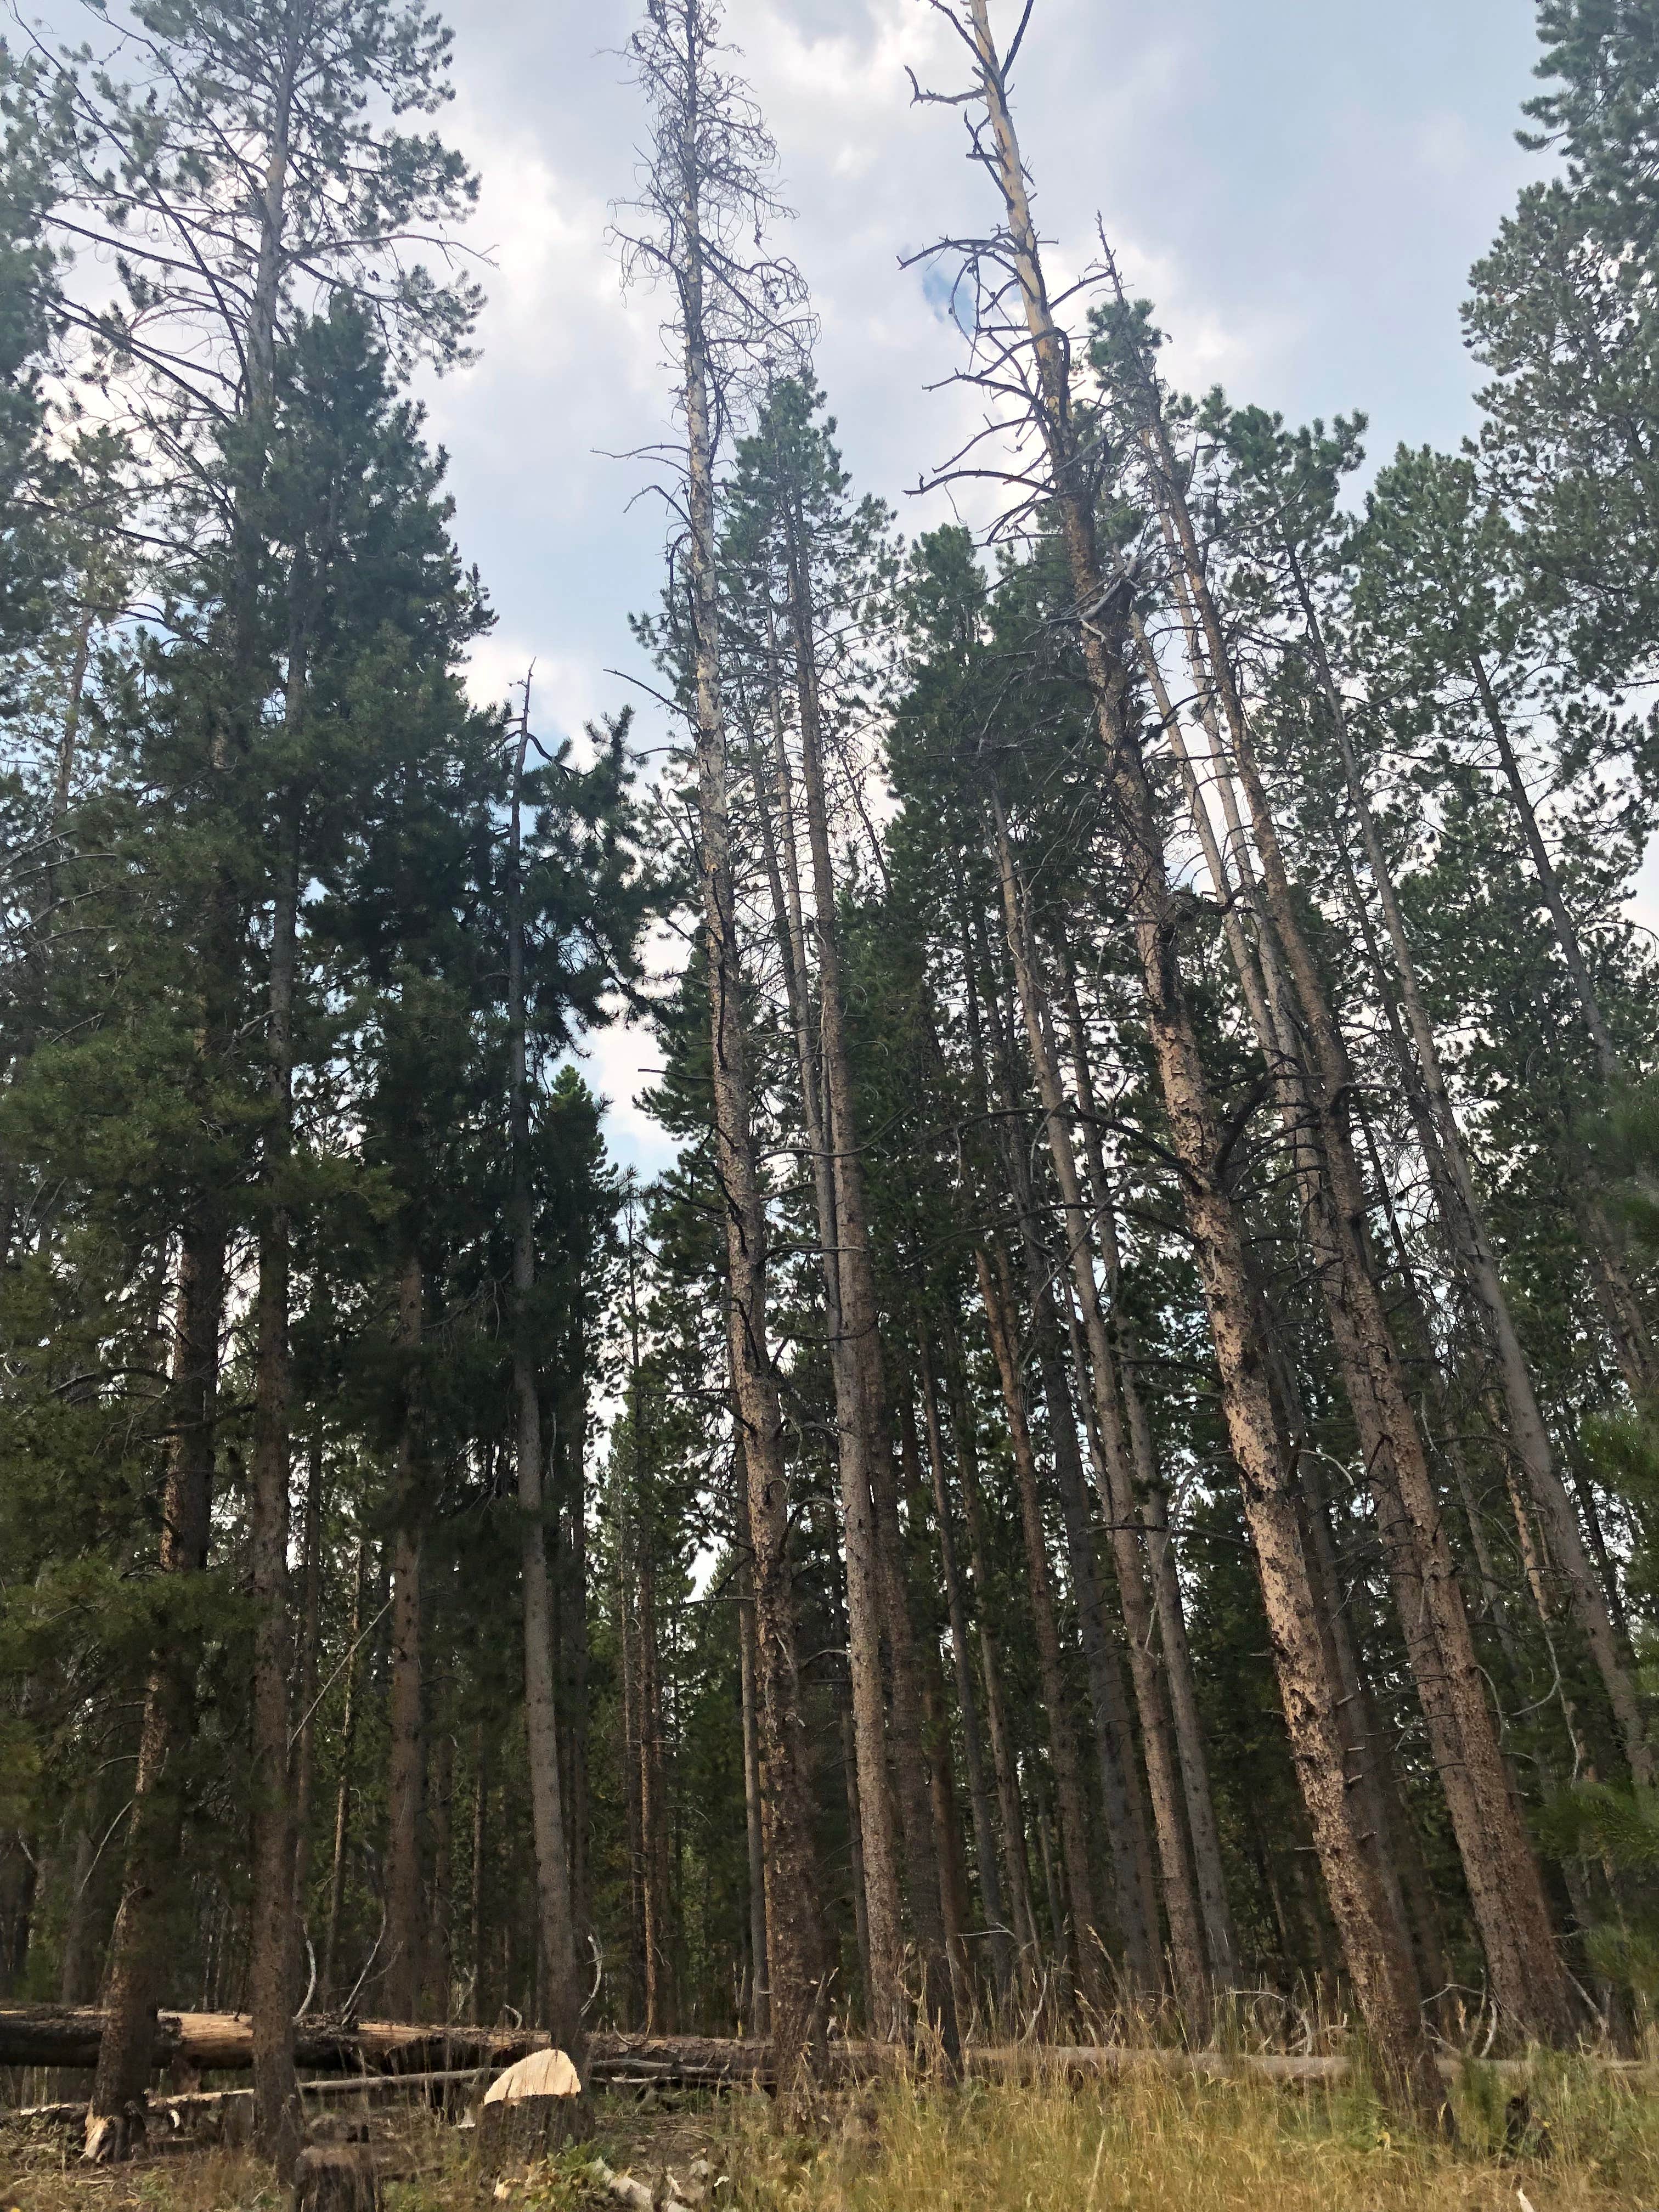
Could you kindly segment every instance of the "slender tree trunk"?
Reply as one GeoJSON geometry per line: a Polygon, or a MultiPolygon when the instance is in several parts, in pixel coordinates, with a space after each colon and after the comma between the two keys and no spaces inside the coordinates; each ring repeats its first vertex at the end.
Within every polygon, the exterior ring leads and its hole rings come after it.
{"type": "MultiPolygon", "coordinates": [[[[1355,902],[1395,1035],[1397,1058],[1409,1097],[1423,1109],[1418,1118],[1444,1230],[1455,1258],[1475,1291],[1496,1351],[1510,1443],[1547,1527],[1576,1619],[1602,1680],[1635,1782],[1644,1788],[1654,1782],[1654,1759],[1632,1679],[1620,1650],[1606,1599],[1585,1553],[1576,1514],[1560,1478],[1529,1367],[1514,1323],[1459,1123],[1449,1095],[1435,1030],[1427,1008],[1384,848],[1347,725],[1346,708],[1326,651],[1323,633],[1293,544],[1285,537],[1316,665],[1336,736],[1346,781],[1389,943],[1415,1060],[1395,1017],[1393,994],[1360,899],[1355,902]]],[[[1500,711],[1477,655],[1483,696],[1531,842],[1543,848],[1500,711]]],[[[1588,1000],[1599,1051],[1607,1034],[1592,993],[1588,1000]]],[[[1565,906],[1551,873],[1552,911],[1565,906]]]]}
{"type": "MultiPolygon", "coordinates": [[[[185,1755],[192,1725],[198,1637],[182,1626],[154,1653],[146,1693],[118,1906],[105,1990],[106,2021],[88,2112],[88,2130],[106,2121],[124,2130],[128,2106],[143,2103],[151,2068],[155,2009],[162,1993],[185,1796],[185,1755]]],[[[225,1230],[216,1202],[204,1197],[185,1231],[179,1265],[175,1338],[170,1394],[172,1436],[163,1498],[160,1568],[163,1575],[199,1574],[206,1566],[210,1540],[220,1336],[225,1282],[225,1230]]]]}
{"type": "Polygon", "coordinates": [[[1573,993],[1591,1040],[1601,1079],[1611,1086],[1624,1079],[1624,1065],[1607,1025],[1577,929],[1568,908],[1558,874],[1551,859],[1509,732],[1506,718],[1497,698],[1480,650],[1470,647],[1468,665],[1498,753],[1501,769],[1522,825],[1524,840],[1571,977],[1573,993]]]}
{"type": "Polygon", "coordinates": [[[1226,1884],[1188,1634],[1167,1490],[1161,1475],[1140,1382],[1139,1346],[1121,1300],[1122,1264],[1115,1200],[1107,1170],[1085,1030],[1070,967],[1063,977],[1078,1104],[1083,1117],[1084,1151],[1109,1314],[1109,1336],[1128,1440],[1135,1502],[1143,1527],[1181,1773],[1200,1905],[1213,1981],[1223,1990],[1237,1979],[1237,1945],[1226,1884]]]}
{"type": "Polygon", "coordinates": [[[86,1821],[90,1808],[86,1805],[76,1826],[68,1899],[59,1960],[58,2002],[66,2007],[92,2002],[97,1990],[92,1940],[93,1917],[88,1891],[94,1868],[95,1844],[86,1821]]]}
{"type": "MultiPolygon", "coordinates": [[[[286,2180],[300,2147],[301,2128],[294,2057],[293,2016],[295,1830],[290,1783],[289,1677],[290,1661],[288,1555],[290,1514],[289,1346],[290,1221],[283,1188],[292,1145],[292,1030],[300,868],[298,798],[286,802],[277,855],[269,994],[267,1092],[270,1117],[264,1166],[266,1213],[260,1241],[250,1553],[255,1617],[252,1705],[252,1915],[251,1975],[256,2140],[286,2180]]],[[[295,720],[304,665],[296,654],[289,686],[289,720],[295,720]]]]}
{"type": "Polygon", "coordinates": [[[484,1877],[488,1835],[488,1758],[489,1741],[484,1723],[481,1720],[475,1726],[473,1748],[473,1789],[469,1872],[469,1959],[470,1981],[467,2014],[470,2024],[477,2025],[483,2017],[484,1976],[484,1877]]]}
{"type": "MultiPolygon", "coordinates": [[[[1108,1632],[1087,1487],[1077,1439],[1076,1414],[1045,1279],[1036,1273],[1040,1249],[1028,1238],[1028,1289],[1036,1316],[1036,1333],[1075,1606],[1090,1683],[1102,1796],[1114,1871],[1118,1921],[1129,1983],[1136,1995],[1156,2002],[1164,1986],[1152,1847],[1131,1717],[1115,1647],[1108,1632]]],[[[1167,1783],[1169,1770],[1167,1723],[1159,1701],[1154,1720],[1161,1757],[1159,1774],[1167,1783]]],[[[1074,1334],[1072,1347],[1080,1390],[1087,1389],[1087,1372],[1074,1334]]],[[[1188,1896],[1187,1941],[1195,1939],[1197,1923],[1188,1896]]]]}
{"type": "Polygon", "coordinates": [[[588,1615],[588,1589],[586,1448],[590,1409],[587,1381],[591,1363],[583,1326],[579,1325],[571,1352],[571,1405],[561,1437],[565,1474],[561,1553],[565,1567],[564,1652],[564,1726],[569,1784],[565,1806],[574,1927],[579,1956],[592,1940],[590,1736],[591,1733],[591,1661],[588,1615]]]}
{"type": "Polygon", "coordinates": [[[641,1546],[638,1575],[639,1626],[640,1796],[643,1877],[646,2034],[672,2033],[674,2027],[670,1960],[670,1915],[668,1889],[668,1840],[661,1698],[656,1627],[655,1577],[648,1531],[641,1546]]]}
{"type": "Polygon", "coordinates": [[[680,264],[690,524],[687,554],[693,637],[699,870],[709,994],[716,1165],[726,1217],[728,1290],[728,1349],[735,1410],[744,1443],[749,1486],[765,1777],[773,2044],[779,2080],[787,2083],[808,2063],[823,1947],[796,1686],[793,1596],[787,1554],[787,1492],[780,1399],[767,1336],[767,1213],[754,1147],[731,840],[726,732],[721,688],[710,361],[705,329],[702,185],[694,144],[687,138],[680,186],[683,222],[680,264]]]}
{"type": "MultiPolygon", "coordinates": [[[[1199,1905],[1181,1822],[1182,1781],[1152,1650],[1152,1622],[1116,1367],[1099,1300],[1088,1219],[1033,946],[1000,795],[993,791],[991,806],[1006,933],[1025,1025],[1028,1050],[1042,1104],[1046,1141],[1065,1210],[1067,1274],[1083,1316],[1085,1355],[1079,1382],[1092,1397],[1100,1448],[1101,1503],[1113,1551],[1142,1732],[1177,1996],[1200,2035],[1207,2033],[1212,2002],[1200,1930],[1199,1905]]],[[[1231,1923],[1225,1920],[1224,1942],[1231,1953],[1231,1923]]]]}
{"type": "Polygon", "coordinates": [[[1387,1542],[1420,1695],[1437,1739],[1437,1753],[1497,1996],[1513,2029],[1558,2041],[1571,2035],[1572,2009],[1535,1859],[1513,1797],[1416,1416],[1371,1265],[1366,1235],[1367,1205],[1347,1116],[1354,1084],[1345,1047],[1297,911],[1272,811],[1154,390],[1150,394],[1146,437],[1168,541],[1182,571],[1177,590],[1189,611],[1188,635],[1195,681],[1219,697],[1262,868],[1264,942],[1287,969],[1311,1049],[1301,1066],[1326,1201],[1323,1246],[1315,1243],[1322,1287],[1357,1423],[1372,1436],[1365,1451],[1380,1511],[1393,1528],[1387,1542]]]}
{"type": "Polygon", "coordinates": [[[952,1422],[969,1546],[969,1563],[978,1635],[988,1735],[991,1747],[1003,1841],[1002,1863],[1015,1950],[1028,1974],[1036,1960],[1036,1929],[1031,1897],[1024,1817],[1019,1788],[1018,1755],[1004,1698],[999,1646],[993,1623],[994,1596],[988,1568],[988,1550],[979,1482],[976,1436],[961,1360],[961,1346],[952,1340],[949,1369],[952,1384],[952,1422]]]}
{"type": "Polygon", "coordinates": [[[762,1779],[754,1619],[745,1488],[738,1485],[736,1508],[739,1551],[739,1639],[746,1835],[748,1856],[750,1984],[748,2033],[758,2039],[768,2034],[768,1942],[762,1779]]]}
{"type": "Polygon", "coordinates": [[[937,1386],[925,1337],[919,1346],[919,1368],[940,1568],[944,1582],[958,1706],[963,1727],[964,1762],[974,1830],[975,1864],[990,1953],[993,1980],[999,1999],[1006,1999],[1012,1979],[1012,1960],[1011,1935],[1006,1922],[990,1784],[988,1781],[969,1641],[964,1598],[952,1524],[949,1478],[941,1430],[937,1386]]]}
{"type": "Polygon", "coordinates": [[[858,1347],[844,1318],[839,1182],[826,1113],[823,1075],[812,1028],[805,909],[800,890],[792,776],[786,748],[776,647],[769,605],[769,686],[781,836],[775,837],[757,762],[756,797],[792,1012],[808,1144],[811,1152],[831,1373],[836,1396],[857,1796],[860,1813],[857,1859],[861,1949],[866,1953],[866,1988],[873,2032],[884,2038],[901,2033],[903,2018],[902,1914],[888,1777],[885,1701],[880,1654],[884,1593],[858,1347]]]}
{"type": "MultiPolygon", "coordinates": [[[[923,2018],[936,2029],[949,2063],[959,2057],[959,2039],[939,1903],[939,1875],[922,1750],[921,1686],[903,1563],[885,1375],[842,988],[834,863],[830,847],[816,644],[813,577],[796,486],[786,489],[784,520],[809,851],[811,866],[822,1054],[823,1122],[833,1167],[836,1206],[834,1242],[825,1241],[838,1275],[840,1331],[848,1357],[837,1364],[842,1457],[853,1472],[843,1480],[860,1492],[867,1482],[874,1505],[873,1547],[891,1668],[891,1743],[908,1876],[908,1901],[923,1977],[923,2018]]],[[[872,1778],[860,1772],[861,1800],[871,1802],[872,1778]]]]}
{"type": "Polygon", "coordinates": [[[987,1323],[1001,1385],[1018,1482],[1040,1674],[1054,1780],[1069,1915],[1055,1920],[1055,1937],[1078,1991],[1091,2005],[1098,2006],[1103,1997],[1103,1960],[1087,1844],[1087,1818],[1063,1666],[1037,1472],[1017,1350],[1016,1322],[1003,1257],[976,1249],[975,1257],[987,1323]]]}
{"type": "Polygon", "coordinates": [[[634,1545],[631,1504],[625,1498],[619,1516],[617,1598],[617,1621],[622,1680],[622,1759],[628,1848],[629,1910],[629,1948],[634,2022],[644,2018],[647,1974],[645,1881],[646,1867],[641,1802],[641,1763],[640,1673],[635,1591],[634,1545]]]}
{"type": "Polygon", "coordinates": [[[546,1548],[546,1507],[539,1384],[535,1353],[536,1224],[532,1182],[522,836],[523,784],[530,739],[528,678],[512,784],[507,888],[510,1112],[512,1150],[511,1225],[514,1243],[514,1372],[517,1490],[521,1519],[521,1583],[524,1622],[525,1710],[544,2009],[555,2046],[564,2050],[586,2088],[586,2057],[567,1837],[561,1782],[553,1604],[546,1548]]]}
{"type": "MultiPolygon", "coordinates": [[[[1100,630],[1085,623],[1083,646],[1121,826],[1133,933],[1142,971],[1147,1021],[1169,1119],[1169,1144],[1181,1166],[1184,1207],[1217,1352],[1224,1412],[1242,1486],[1293,1753],[1360,2011],[1370,2036],[1384,2089],[1395,2101],[1431,2114],[1441,2106],[1408,1969],[1389,1942],[1346,1802],[1331,1683],[1313,1618],[1313,1598],[1273,1421],[1238,1211],[1224,1182],[1221,1136],[1182,984],[1158,812],[1131,717],[1127,670],[1100,630]]],[[[1068,353],[1048,304],[1026,182],[985,0],[969,1],[993,161],[1006,210],[1010,246],[1033,349],[1038,422],[1048,448],[1056,505],[1078,605],[1094,609],[1107,598],[1072,410],[1068,353]]]]}
{"type": "Polygon", "coordinates": [[[918,1657],[922,1702],[923,1740],[938,1875],[939,1900],[953,1990],[959,1998],[967,1987],[968,1957],[965,1941],[970,1914],[955,1781],[954,1756],[940,1653],[941,1624],[931,1596],[933,1583],[928,1528],[932,1510],[931,1486],[923,1474],[914,1402],[908,1389],[898,1402],[898,1435],[906,1492],[907,1582],[915,1592],[919,1613],[918,1657]]]}
{"type": "Polygon", "coordinates": [[[434,1733],[431,1758],[430,1796],[431,1878],[429,1887],[429,1935],[427,1948],[428,2004],[427,2017],[447,2021],[453,2017],[453,1950],[452,1926],[455,1741],[452,1728],[441,1724],[434,1733]]]}
{"type": "Polygon", "coordinates": [[[309,1937],[307,1925],[312,1864],[321,1623],[322,1563],[322,1514],[325,1462],[320,1431],[313,1428],[309,1447],[301,1541],[302,1583],[299,1662],[296,1674],[298,1718],[293,1734],[291,1760],[295,1814],[294,1883],[294,1931],[295,1972],[299,1970],[309,1937]]]}
{"type": "Polygon", "coordinates": [[[336,1796],[325,1939],[320,1979],[321,1995],[325,2004],[337,1996],[337,1972],[349,1840],[358,1702],[359,1644],[363,1632],[363,1614],[368,1559],[368,1545],[360,1540],[355,1567],[349,1643],[346,1659],[339,1750],[339,1775],[336,1796]]]}
{"type": "Polygon", "coordinates": [[[398,1524],[393,1534],[391,1570],[390,1748],[387,1782],[388,1830],[386,1863],[387,1998],[394,2019],[418,2020],[423,1982],[423,1887],[421,1860],[425,1768],[423,1684],[421,1504],[418,1496],[417,1393],[413,1368],[423,1335],[424,1279],[420,1260],[411,1253],[405,1257],[398,1284],[398,1336],[408,1371],[398,1454],[398,1524]]]}

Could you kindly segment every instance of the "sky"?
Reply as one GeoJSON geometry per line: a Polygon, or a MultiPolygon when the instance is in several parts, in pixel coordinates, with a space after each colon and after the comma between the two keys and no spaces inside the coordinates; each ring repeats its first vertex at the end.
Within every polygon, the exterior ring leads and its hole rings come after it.
{"type": "MultiPolygon", "coordinates": [[[[1376,459],[1401,443],[1450,445],[1475,427],[1478,368],[1463,351],[1457,313],[1467,273],[1537,162],[1515,140],[1536,49],[1528,0],[1037,0],[1014,83],[1016,112],[1054,270],[1081,267],[1102,219],[1133,289],[1154,298],[1175,380],[1280,410],[1290,421],[1363,409],[1376,459]]],[[[652,297],[623,295],[610,231],[613,205],[632,193],[643,121],[621,54],[641,0],[452,0],[457,96],[441,126],[479,170],[482,196],[470,243],[488,258],[479,361],[428,392],[434,432],[448,450],[462,550],[479,565],[500,618],[472,672],[480,695],[496,698],[535,661],[538,726],[549,736],[635,699],[645,744],[663,736],[655,711],[628,679],[649,678],[627,618],[657,599],[665,522],[645,463],[624,458],[669,433],[673,380],[652,297]]],[[[727,0],[726,27],[780,147],[782,194],[797,213],[784,241],[811,285],[823,330],[816,359],[856,487],[885,495],[908,535],[946,518],[940,495],[916,498],[911,487],[958,443],[968,398],[939,385],[961,362],[961,336],[900,259],[939,236],[989,227],[989,180],[963,160],[960,116],[911,104],[907,64],[925,84],[955,91],[964,82],[947,32],[927,0],[727,0]]],[[[587,1074],[611,1100],[613,1149],[648,1173],[671,1157],[666,1140],[633,1102],[652,1055],[648,1035],[617,1029],[595,1040],[587,1074]]],[[[993,21],[1006,37],[1018,18],[1019,0],[992,0],[993,21]]],[[[1659,874],[1650,855],[1646,917],[1659,923],[1659,874]]]]}

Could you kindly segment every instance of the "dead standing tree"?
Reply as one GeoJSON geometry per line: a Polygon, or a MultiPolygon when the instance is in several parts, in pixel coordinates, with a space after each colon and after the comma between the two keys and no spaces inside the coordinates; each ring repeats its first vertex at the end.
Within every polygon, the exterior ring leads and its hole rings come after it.
{"type": "Polygon", "coordinates": [[[776,152],[745,85],[724,67],[716,0],[648,0],[646,21],[631,39],[629,58],[651,123],[638,197],[616,229],[626,278],[659,285],[672,302],[665,331],[678,377],[684,446],[656,449],[666,497],[679,525],[675,561],[684,579],[696,774],[697,863],[709,993],[715,1158],[725,1207],[732,1393],[746,1472],[759,1682],[771,2025],[778,2080],[786,2085],[807,2063],[823,1953],[798,1692],[781,1410],[767,1330],[768,1219],[753,1130],[731,829],[731,791],[720,663],[715,464],[733,406],[778,357],[800,352],[809,328],[799,274],[759,242],[781,210],[773,186],[776,152]]]}
{"type": "Polygon", "coordinates": [[[971,59],[969,88],[954,94],[915,89],[917,100],[963,110],[970,155],[996,185],[1004,216],[990,236],[942,240],[931,252],[955,258],[976,303],[973,363],[961,376],[993,402],[993,417],[941,474],[1000,481],[1015,494],[1014,524],[1041,507],[1058,526],[1069,568],[1079,646],[1103,748],[1149,1029],[1194,1254],[1206,1296],[1231,1446],[1240,1477],[1291,1743],[1348,1971],[1388,2095],[1399,2108],[1432,2116],[1441,2105],[1405,1942],[1369,1864],[1347,1803],[1336,1704],[1269,1387],[1269,1360],[1250,1284],[1243,1220],[1224,1178],[1223,1133],[1201,1058],[1180,966],[1162,822],[1133,709],[1131,676],[1121,648],[1124,594],[1111,588],[1097,538],[1096,497],[1103,456],[1073,403],[1072,343],[1060,317],[1091,282],[1060,299],[1050,298],[1009,100],[1010,73],[1031,20],[1035,0],[1027,0],[1013,39],[1000,51],[990,27],[988,0],[927,0],[971,59]]]}

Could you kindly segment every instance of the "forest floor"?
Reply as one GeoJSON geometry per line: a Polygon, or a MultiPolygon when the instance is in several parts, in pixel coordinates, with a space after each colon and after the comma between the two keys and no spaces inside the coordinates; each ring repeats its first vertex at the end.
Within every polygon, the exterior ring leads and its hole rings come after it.
{"type": "MultiPolygon", "coordinates": [[[[1085,2089],[1039,2081],[939,2092],[909,2083],[830,2099],[808,2131],[781,2133],[763,2097],[599,2100],[595,2141],[553,2160],[487,2173],[477,2162],[475,2135],[421,2112],[377,2116],[374,2130],[403,2176],[387,2185],[386,2212],[617,2212],[591,2161],[649,2185],[659,2204],[677,2190],[707,2212],[1654,2212],[1659,2206],[1659,2096],[1570,2060],[1540,2066],[1530,2091],[1531,2122],[1517,2153],[1504,2151],[1508,2086],[1486,2069],[1469,2068],[1456,2094],[1457,2136],[1449,2143],[1391,2133],[1360,2090],[1293,2090],[1261,2081],[1182,2082],[1149,2074],[1085,2089]]],[[[280,2212],[287,2196],[248,2152],[223,2147],[172,2145],[114,2170],[76,2166],[68,2141],[0,2133],[0,2212],[280,2212]]]]}

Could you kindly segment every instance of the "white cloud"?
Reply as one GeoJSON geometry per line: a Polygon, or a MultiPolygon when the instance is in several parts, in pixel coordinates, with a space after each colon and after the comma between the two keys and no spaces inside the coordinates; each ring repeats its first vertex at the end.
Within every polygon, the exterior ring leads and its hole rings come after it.
{"type": "MultiPolygon", "coordinates": [[[[1532,60],[1531,24],[1510,0],[1398,0],[1390,10],[1334,11],[1311,37],[1305,0],[1194,0],[1176,16],[1118,0],[1040,0],[1017,76],[1018,112],[1057,270],[1085,265],[1103,212],[1133,289],[1154,297],[1176,380],[1198,389],[1215,381],[1297,418],[1359,404],[1374,413],[1374,444],[1455,438],[1468,423],[1470,382],[1455,314],[1465,268],[1489,237],[1524,167],[1511,135],[1532,60]]],[[[458,101],[444,122],[483,174],[475,242],[494,254],[479,366],[431,391],[434,430],[451,449],[461,545],[482,567],[501,620],[473,656],[474,689],[493,700],[536,658],[543,726],[566,730],[637,695],[608,669],[647,677],[626,618],[657,599],[665,523],[644,462],[611,459],[672,434],[672,387],[652,298],[623,296],[606,234],[611,202],[630,193],[643,122],[617,57],[637,13],[634,0],[478,0],[456,13],[458,101]]],[[[812,285],[823,322],[817,362],[857,484],[888,496],[910,534],[951,513],[946,495],[911,496],[917,480],[958,447],[980,417],[977,395],[946,381],[963,363],[963,343],[900,256],[992,221],[990,180],[965,160],[959,115],[912,106],[907,65],[927,84],[958,84],[961,57],[926,0],[728,0],[728,22],[781,149],[784,195],[799,212],[787,242],[812,285]]],[[[633,1101],[654,1048],[646,1032],[617,1029],[595,1040],[589,1078],[613,1097],[612,1133],[629,1156],[659,1160],[664,1146],[633,1101]]],[[[960,495],[968,520],[987,522],[995,495],[974,487],[960,495]]],[[[641,699],[641,741],[662,742],[661,710],[641,699]]],[[[1018,0],[994,0],[994,19],[1011,28],[1018,0]]]]}

